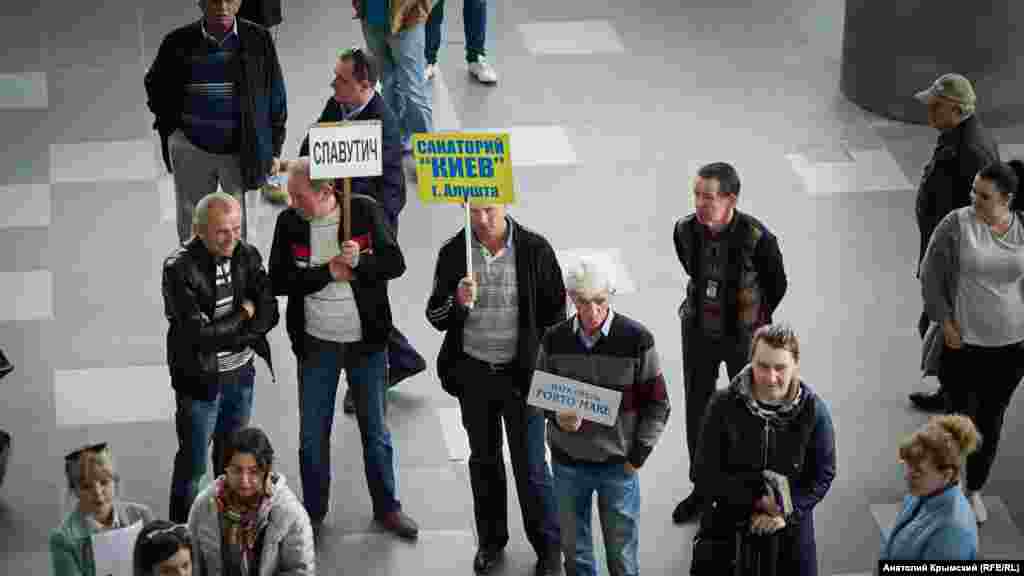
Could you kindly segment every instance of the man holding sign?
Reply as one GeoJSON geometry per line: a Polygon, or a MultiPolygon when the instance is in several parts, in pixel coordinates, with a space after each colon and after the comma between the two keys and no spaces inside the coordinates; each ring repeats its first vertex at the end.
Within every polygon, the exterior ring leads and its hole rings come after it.
{"type": "MultiPolygon", "coordinates": [[[[317,123],[379,120],[381,124],[381,176],[351,178],[351,194],[364,194],[377,200],[396,238],[398,234],[399,215],[406,203],[406,185],[402,167],[402,153],[399,123],[381,95],[375,91],[379,70],[375,57],[360,48],[350,48],[340,53],[334,69],[333,94],[327,101],[317,123]]],[[[389,336],[388,351],[388,388],[426,369],[426,362],[397,328],[393,327],[389,336]]],[[[350,388],[344,396],[343,409],[349,415],[356,411],[350,388]]],[[[301,143],[299,156],[309,155],[309,135],[301,143]]]]}
{"type": "Polygon", "coordinates": [[[554,395],[573,398],[575,407],[549,411],[548,433],[558,504],[562,550],[566,558],[566,573],[571,576],[594,576],[598,573],[592,550],[591,522],[593,493],[597,492],[604,533],[608,568],[611,576],[638,575],[638,525],[640,506],[640,491],[638,473],[665,430],[671,407],[652,334],[638,322],[612,311],[609,300],[613,290],[610,272],[604,262],[586,257],[568,275],[569,295],[577,310],[576,315],[550,329],[542,339],[530,402],[550,406],[534,397],[553,396],[546,388],[559,388],[554,395]],[[621,398],[611,425],[602,410],[611,404],[605,390],[621,398]],[[578,388],[561,382],[546,387],[551,379],[545,372],[577,380],[578,388]],[[601,393],[586,392],[587,388],[601,389],[601,393]]]}
{"type": "Polygon", "coordinates": [[[476,277],[467,277],[467,235],[464,229],[444,244],[438,257],[433,288],[426,310],[427,320],[446,335],[438,358],[438,374],[445,390],[458,398],[471,450],[469,464],[479,545],[473,565],[478,575],[490,572],[498,562],[509,539],[506,476],[500,431],[503,419],[527,537],[539,557],[535,574],[560,574],[559,530],[550,474],[544,451],[544,418],[541,411],[525,403],[534,370],[539,340],[545,329],[565,319],[566,299],[563,278],[554,251],[546,239],[507,216],[504,204],[471,204],[471,238],[469,246],[476,277]]]}

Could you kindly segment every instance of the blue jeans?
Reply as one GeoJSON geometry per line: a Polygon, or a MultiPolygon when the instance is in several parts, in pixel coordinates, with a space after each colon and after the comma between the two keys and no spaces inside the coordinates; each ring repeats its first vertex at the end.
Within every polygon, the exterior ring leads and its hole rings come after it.
{"type": "Polygon", "coordinates": [[[392,35],[386,28],[367,24],[363,19],[362,26],[368,49],[374,56],[379,64],[383,98],[398,120],[400,125],[403,149],[410,149],[412,133],[427,133],[433,131],[432,112],[432,90],[425,76],[425,26],[421,24],[392,35]]]}
{"type": "Polygon", "coordinates": [[[304,505],[313,523],[322,522],[327,513],[332,469],[330,440],[340,373],[345,370],[356,408],[356,414],[363,447],[364,468],[375,518],[400,509],[398,498],[397,457],[385,419],[386,350],[366,353],[359,344],[345,344],[324,341],[305,335],[305,358],[299,359],[300,466],[304,505]]]}
{"type": "Polygon", "coordinates": [[[199,483],[206,471],[206,464],[211,438],[214,445],[213,456],[214,476],[221,476],[226,463],[222,459],[223,446],[231,433],[248,425],[252,411],[255,368],[251,362],[233,372],[222,376],[220,391],[213,400],[199,400],[176,392],[176,406],[175,423],[179,446],[174,461],[170,501],[170,521],[185,524],[193,501],[197,495],[199,483]]]}
{"type": "Polygon", "coordinates": [[[610,576],[633,576],[639,574],[638,549],[640,497],[638,473],[626,473],[623,464],[588,463],[569,466],[552,462],[560,519],[562,548],[566,561],[566,576],[596,576],[598,572],[593,553],[591,526],[593,493],[597,492],[599,513],[606,549],[607,564],[610,576]]]}
{"type": "MultiPolygon", "coordinates": [[[[464,30],[466,41],[466,62],[474,62],[481,58],[485,57],[486,23],[487,9],[485,0],[464,0],[463,6],[464,30]]],[[[444,10],[445,0],[438,0],[431,11],[426,26],[426,50],[425,54],[427,63],[436,63],[443,32],[444,10]]]]}

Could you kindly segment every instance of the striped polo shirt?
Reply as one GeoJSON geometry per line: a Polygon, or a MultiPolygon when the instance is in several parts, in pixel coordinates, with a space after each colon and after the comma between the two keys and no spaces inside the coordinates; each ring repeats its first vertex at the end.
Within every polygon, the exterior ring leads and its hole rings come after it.
{"type": "Polygon", "coordinates": [[[478,280],[477,300],[466,318],[463,334],[463,351],[468,355],[484,362],[503,364],[514,360],[518,353],[519,301],[514,241],[514,224],[506,217],[507,231],[504,248],[496,257],[472,234],[472,248],[473,270],[478,280]]]}
{"type": "MultiPolygon", "coordinates": [[[[214,313],[215,320],[225,317],[234,312],[234,297],[231,274],[231,260],[227,258],[218,258],[216,266],[216,303],[214,313]]],[[[254,350],[247,346],[240,350],[232,350],[218,351],[218,369],[222,373],[233,371],[247,364],[254,357],[254,350]]]]}

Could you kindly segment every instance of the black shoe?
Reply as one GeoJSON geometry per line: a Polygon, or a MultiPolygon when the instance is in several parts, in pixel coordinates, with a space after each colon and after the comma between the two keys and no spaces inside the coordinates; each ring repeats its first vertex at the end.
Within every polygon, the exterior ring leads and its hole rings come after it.
{"type": "Polygon", "coordinates": [[[675,524],[681,524],[693,521],[700,515],[700,501],[694,492],[678,504],[672,514],[672,519],[675,524]]]}
{"type": "Polygon", "coordinates": [[[352,397],[351,388],[347,388],[343,401],[343,409],[344,413],[350,415],[356,413],[353,396],[352,397]]]}
{"type": "Polygon", "coordinates": [[[474,558],[473,566],[475,573],[483,575],[491,572],[503,558],[504,548],[491,550],[484,548],[480,548],[477,552],[474,558]]]}
{"type": "Polygon", "coordinates": [[[922,393],[918,392],[910,394],[909,398],[914,407],[921,411],[939,413],[945,411],[946,402],[945,395],[940,391],[932,393],[922,393]]]}
{"type": "Polygon", "coordinates": [[[562,565],[562,558],[561,549],[550,551],[547,556],[538,560],[535,567],[534,576],[560,576],[563,574],[562,565]]]}

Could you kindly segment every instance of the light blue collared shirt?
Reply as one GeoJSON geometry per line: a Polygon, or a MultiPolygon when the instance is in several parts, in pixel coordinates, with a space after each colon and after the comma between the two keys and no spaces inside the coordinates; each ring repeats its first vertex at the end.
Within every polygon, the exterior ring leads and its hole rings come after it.
{"type": "Polygon", "coordinates": [[[574,331],[578,336],[580,340],[588,350],[592,349],[601,336],[608,337],[610,331],[610,327],[614,314],[613,310],[609,306],[608,314],[605,320],[600,327],[600,335],[595,334],[592,338],[587,336],[580,325],[578,313],[573,317],[573,327],[574,331]]]}
{"type": "Polygon", "coordinates": [[[233,35],[236,37],[238,36],[237,27],[237,17],[233,19],[232,27],[223,39],[218,40],[218,39],[208,32],[205,26],[205,17],[201,19],[201,27],[204,37],[218,44],[218,46],[222,45],[227,39],[233,35]]]}
{"type": "Polygon", "coordinates": [[[372,96],[367,102],[360,106],[351,110],[348,109],[345,105],[341,105],[343,116],[343,120],[348,120],[354,117],[359,115],[368,105],[373,98],[372,96]]]}

